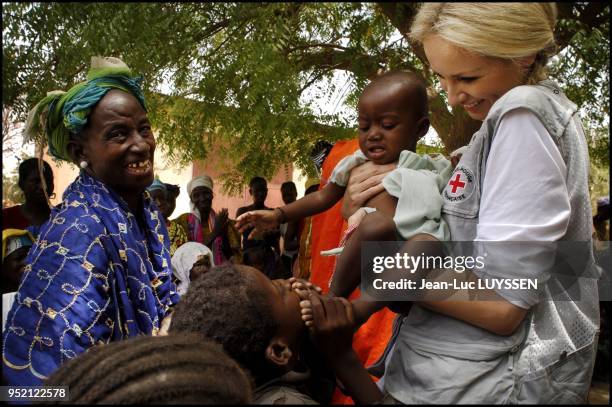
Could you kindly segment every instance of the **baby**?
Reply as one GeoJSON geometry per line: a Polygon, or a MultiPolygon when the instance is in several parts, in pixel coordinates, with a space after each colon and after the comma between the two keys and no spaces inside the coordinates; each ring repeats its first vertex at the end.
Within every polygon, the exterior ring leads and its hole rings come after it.
{"type": "Polygon", "coordinates": [[[349,229],[345,239],[346,243],[343,249],[336,249],[331,252],[341,253],[330,286],[330,293],[337,296],[347,297],[360,282],[361,241],[396,240],[396,236],[406,240],[422,233],[428,234],[438,240],[448,240],[449,235],[448,228],[441,218],[441,191],[449,180],[452,169],[449,161],[442,157],[420,156],[415,153],[418,140],[427,133],[429,126],[426,86],[415,74],[407,72],[390,72],[375,79],[366,87],[358,102],[359,141],[360,149],[338,163],[325,187],[290,204],[271,211],[250,211],[237,218],[237,227],[242,230],[255,227],[253,233],[274,228],[282,223],[323,212],[342,199],[347,185],[351,169],[369,160],[380,165],[394,163],[398,166],[383,179],[384,191],[372,198],[349,219],[349,229]]]}

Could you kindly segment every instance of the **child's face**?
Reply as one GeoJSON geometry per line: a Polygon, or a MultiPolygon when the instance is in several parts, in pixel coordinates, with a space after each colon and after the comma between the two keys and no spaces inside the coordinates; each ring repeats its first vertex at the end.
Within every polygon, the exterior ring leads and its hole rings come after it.
{"type": "Polygon", "coordinates": [[[279,325],[279,329],[277,336],[285,338],[290,346],[297,347],[306,331],[305,325],[301,319],[301,309],[299,305],[300,301],[297,293],[291,289],[291,283],[287,280],[271,280],[262,273],[252,267],[235,265],[235,267],[254,276],[259,286],[261,286],[267,294],[266,296],[271,302],[274,318],[279,325]]]}
{"type": "Polygon", "coordinates": [[[413,107],[414,102],[410,96],[410,92],[404,84],[378,84],[366,89],[360,99],[358,106],[359,140],[360,148],[367,158],[376,164],[386,164],[396,162],[402,150],[415,151],[418,139],[416,111],[413,107]]]}

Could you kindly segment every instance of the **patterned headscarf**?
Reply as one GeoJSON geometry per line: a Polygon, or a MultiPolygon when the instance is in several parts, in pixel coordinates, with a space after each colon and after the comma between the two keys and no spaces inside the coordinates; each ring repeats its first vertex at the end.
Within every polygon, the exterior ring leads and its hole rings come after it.
{"type": "Polygon", "coordinates": [[[166,195],[167,193],[167,189],[164,183],[162,183],[159,179],[155,178],[153,182],[148,188],[147,186],[147,191],[151,192],[155,190],[161,190],[166,195]]]}
{"type": "Polygon", "coordinates": [[[66,92],[60,91],[49,92],[30,112],[27,119],[24,133],[26,141],[37,141],[39,145],[48,144],[50,153],[55,157],[62,160],[71,161],[67,149],[71,134],[79,134],[85,127],[92,109],[111,89],[119,89],[134,95],[146,112],[146,107],[141,87],[142,77],[133,77],[130,68],[119,59],[111,57],[91,57],[91,68],[87,76],[87,81],[77,84],[66,92]]]}
{"type": "Polygon", "coordinates": [[[14,229],[5,229],[2,233],[2,260],[14,251],[22,247],[28,247],[32,246],[35,240],[28,230],[14,229]]]}

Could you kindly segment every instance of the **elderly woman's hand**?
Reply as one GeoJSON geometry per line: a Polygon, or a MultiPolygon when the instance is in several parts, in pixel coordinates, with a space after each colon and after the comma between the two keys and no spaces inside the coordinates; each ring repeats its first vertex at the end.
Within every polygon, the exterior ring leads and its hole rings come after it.
{"type": "Polygon", "coordinates": [[[228,210],[227,208],[223,208],[217,215],[215,219],[214,231],[217,236],[223,236],[227,234],[227,230],[229,217],[228,210]]]}
{"type": "Polygon", "coordinates": [[[378,165],[368,161],[365,163],[356,167],[351,171],[348,183],[343,200],[342,211],[342,215],[346,220],[352,215],[370,199],[384,190],[382,179],[392,170],[397,166],[394,164],[378,165]]]}

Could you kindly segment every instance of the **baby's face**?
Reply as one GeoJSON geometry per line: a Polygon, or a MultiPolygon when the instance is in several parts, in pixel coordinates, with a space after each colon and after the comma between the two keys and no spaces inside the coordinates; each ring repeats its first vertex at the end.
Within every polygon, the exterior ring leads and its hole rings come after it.
{"type": "Polygon", "coordinates": [[[396,162],[402,149],[414,151],[418,140],[415,113],[413,112],[410,94],[404,87],[398,84],[387,84],[366,88],[360,99],[358,106],[359,140],[360,148],[367,158],[376,164],[386,164],[396,162]]]}

